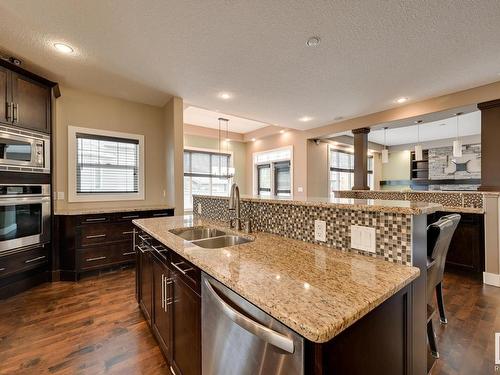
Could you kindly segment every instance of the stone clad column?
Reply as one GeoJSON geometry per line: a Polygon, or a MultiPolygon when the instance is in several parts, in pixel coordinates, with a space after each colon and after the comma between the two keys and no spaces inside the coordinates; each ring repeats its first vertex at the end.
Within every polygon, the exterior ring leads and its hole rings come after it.
{"type": "Polygon", "coordinates": [[[481,185],[479,190],[486,191],[500,191],[500,99],[484,102],[477,105],[481,112],[481,185]]]}
{"type": "Polygon", "coordinates": [[[352,130],[354,137],[354,181],[353,190],[369,190],[368,181],[368,163],[367,159],[368,153],[368,135],[371,129],[367,128],[361,128],[352,130]]]}

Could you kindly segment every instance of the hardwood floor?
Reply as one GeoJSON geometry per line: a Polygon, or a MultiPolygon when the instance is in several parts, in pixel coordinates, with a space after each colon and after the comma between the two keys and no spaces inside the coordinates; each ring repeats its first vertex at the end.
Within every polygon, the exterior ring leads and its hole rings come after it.
{"type": "Polygon", "coordinates": [[[77,283],[68,282],[46,283],[21,294],[0,302],[0,374],[170,374],[167,365],[136,304],[134,270],[128,269],[102,276],[85,279],[77,283]]]}
{"type": "MultiPolygon", "coordinates": [[[[67,282],[47,283],[16,296],[0,302],[0,374],[169,374],[168,367],[137,306],[134,294],[134,270],[127,269],[102,276],[85,279],[77,283],[67,282]]],[[[494,374],[494,332],[500,332],[500,288],[484,286],[481,281],[462,274],[447,273],[444,282],[444,296],[449,324],[441,325],[436,318],[434,324],[438,338],[438,345],[441,357],[434,365],[431,375],[480,374],[494,374]]]]}
{"type": "Polygon", "coordinates": [[[440,324],[437,316],[433,321],[440,357],[435,363],[431,375],[450,375],[461,374],[465,375],[480,374],[495,374],[494,355],[494,338],[495,332],[500,332],[500,288],[484,285],[481,280],[461,273],[446,273],[443,286],[445,306],[447,314],[448,324],[444,325],[440,324]]]}

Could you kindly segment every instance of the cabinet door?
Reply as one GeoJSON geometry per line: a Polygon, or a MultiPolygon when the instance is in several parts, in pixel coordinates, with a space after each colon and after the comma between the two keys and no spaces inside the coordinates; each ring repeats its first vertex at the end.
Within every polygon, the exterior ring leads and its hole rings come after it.
{"type": "Polygon", "coordinates": [[[171,355],[170,351],[171,347],[171,305],[167,304],[170,286],[168,283],[170,280],[170,270],[159,261],[153,257],[154,292],[153,305],[154,314],[153,315],[153,329],[158,339],[160,346],[166,357],[170,359],[171,355]]]}
{"type": "Polygon", "coordinates": [[[152,258],[151,254],[147,251],[141,253],[140,288],[140,305],[143,312],[149,324],[151,325],[152,313],[152,305],[153,281],[153,277],[152,258]]]}
{"type": "Polygon", "coordinates": [[[46,132],[50,132],[50,89],[42,84],[16,73],[12,73],[12,93],[14,105],[13,113],[14,125],[39,131],[46,132]]]}
{"type": "Polygon", "coordinates": [[[10,71],[0,66],[0,122],[5,123],[11,123],[12,119],[8,117],[8,112],[7,107],[11,101],[9,82],[10,71]]]}
{"type": "Polygon", "coordinates": [[[173,292],[174,301],[173,305],[173,335],[172,358],[172,365],[176,375],[196,375],[201,374],[201,297],[189,287],[178,277],[174,275],[173,292]]]}

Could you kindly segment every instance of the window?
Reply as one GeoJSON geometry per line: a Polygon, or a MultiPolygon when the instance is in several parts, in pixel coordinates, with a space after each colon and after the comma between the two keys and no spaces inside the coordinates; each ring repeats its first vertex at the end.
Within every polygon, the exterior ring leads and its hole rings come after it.
{"type": "Polygon", "coordinates": [[[69,186],[68,201],[92,201],[134,199],[144,199],[143,148],[143,136],[124,133],[112,132],[84,128],[68,127],[68,152],[69,186]]]}
{"type": "MultiPolygon", "coordinates": [[[[335,191],[344,190],[351,190],[354,182],[354,155],[348,152],[332,148],[329,149],[330,157],[329,161],[330,167],[330,175],[329,179],[330,183],[330,195],[335,191]]],[[[368,184],[371,189],[373,189],[374,180],[373,177],[373,156],[368,156],[368,184]]]]}
{"type": "Polygon", "coordinates": [[[254,173],[256,174],[255,183],[255,194],[267,196],[275,195],[282,196],[291,196],[292,176],[291,171],[292,147],[287,147],[285,148],[256,153],[254,153],[254,173]]]}
{"type": "Polygon", "coordinates": [[[192,150],[184,150],[184,206],[186,210],[192,210],[192,195],[199,195],[228,196],[232,180],[228,175],[231,163],[231,154],[221,154],[213,152],[209,152],[192,150]]]}

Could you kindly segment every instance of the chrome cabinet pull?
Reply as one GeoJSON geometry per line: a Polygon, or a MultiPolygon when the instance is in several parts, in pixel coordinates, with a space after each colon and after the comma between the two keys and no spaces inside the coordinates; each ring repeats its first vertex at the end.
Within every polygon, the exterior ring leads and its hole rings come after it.
{"type": "Polygon", "coordinates": [[[136,253],[133,251],[131,252],[126,252],[121,255],[126,256],[131,255],[136,253]]]}
{"type": "Polygon", "coordinates": [[[136,247],[142,252],[140,253],[144,253],[150,251],[146,246],[144,246],[136,245],[136,247]]]}
{"type": "Polygon", "coordinates": [[[91,239],[100,238],[106,237],[106,234],[100,234],[96,235],[92,235],[86,236],[87,239],[91,239]]]}
{"type": "Polygon", "coordinates": [[[174,282],[172,278],[168,278],[166,276],[164,280],[165,290],[165,306],[164,311],[167,312],[168,312],[168,306],[172,304],[173,303],[173,299],[170,295],[169,290],[170,292],[170,287],[168,287],[168,286],[173,284],[174,282]]]}
{"type": "Polygon", "coordinates": [[[157,246],[151,245],[151,246],[155,251],[159,252],[165,250],[167,249],[163,246],[159,245],[157,246]]]}
{"type": "Polygon", "coordinates": [[[107,220],[107,218],[103,217],[105,218],[89,218],[85,219],[85,222],[98,222],[107,220]]]}
{"type": "Polygon", "coordinates": [[[121,233],[124,235],[133,234],[134,233],[133,229],[132,231],[125,231],[121,233]]]}
{"type": "Polygon", "coordinates": [[[225,302],[216,292],[209,281],[205,278],[204,282],[210,296],[218,306],[222,313],[236,324],[250,333],[258,337],[264,341],[289,353],[294,353],[294,343],[292,339],[261,324],[240,313],[225,302]]]}
{"type": "Polygon", "coordinates": [[[13,122],[16,123],[18,122],[19,114],[19,104],[17,103],[13,103],[13,122]]]}
{"type": "Polygon", "coordinates": [[[164,278],[165,278],[163,274],[161,276],[161,305],[162,309],[165,309],[165,289],[164,278]]]}
{"type": "Polygon", "coordinates": [[[168,216],[168,213],[153,213],[153,217],[157,217],[168,216]]]}
{"type": "Polygon", "coordinates": [[[139,218],[139,215],[129,215],[125,216],[122,216],[122,219],[128,219],[139,218]]]}
{"type": "Polygon", "coordinates": [[[150,236],[146,235],[142,236],[144,235],[138,235],[139,238],[143,241],[148,241],[152,238],[150,236]]]}
{"type": "Polygon", "coordinates": [[[89,262],[101,260],[106,259],[106,256],[102,256],[98,257],[92,258],[87,258],[86,261],[89,262]]]}
{"type": "Polygon", "coordinates": [[[24,264],[25,263],[27,264],[30,263],[35,262],[46,258],[46,256],[41,256],[31,259],[25,260],[24,264]]]}
{"type": "Polygon", "coordinates": [[[6,102],[6,118],[8,122],[12,121],[12,103],[6,102]]]}
{"type": "Polygon", "coordinates": [[[184,269],[183,269],[179,267],[181,264],[185,264],[185,262],[181,262],[175,263],[171,262],[171,265],[174,267],[184,275],[187,275],[187,272],[191,271],[194,269],[191,267],[184,269]]]}
{"type": "Polygon", "coordinates": [[[0,268],[0,272],[2,272],[6,270],[6,268],[0,268]]]}

